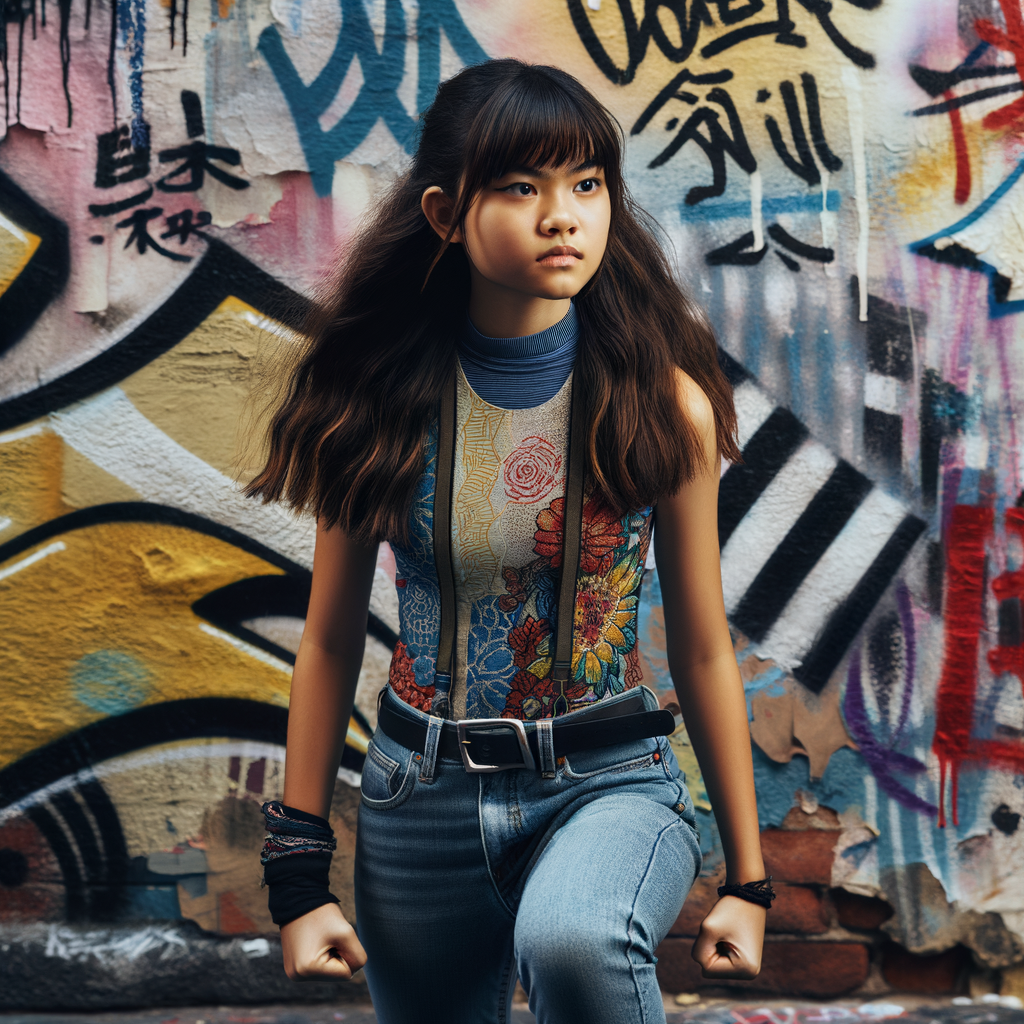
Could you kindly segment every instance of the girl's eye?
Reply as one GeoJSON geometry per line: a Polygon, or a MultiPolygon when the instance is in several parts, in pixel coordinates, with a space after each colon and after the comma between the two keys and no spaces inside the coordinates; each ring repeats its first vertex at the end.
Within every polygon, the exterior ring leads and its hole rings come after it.
{"type": "Polygon", "coordinates": [[[599,185],[598,179],[590,178],[581,182],[576,186],[576,190],[583,193],[589,193],[595,191],[599,185]]]}
{"type": "Polygon", "coordinates": [[[507,186],[501,190],[516,196],[529,196],[535,193],[534,187],[528,183],[524,182],[517,182],[507,186]]]}

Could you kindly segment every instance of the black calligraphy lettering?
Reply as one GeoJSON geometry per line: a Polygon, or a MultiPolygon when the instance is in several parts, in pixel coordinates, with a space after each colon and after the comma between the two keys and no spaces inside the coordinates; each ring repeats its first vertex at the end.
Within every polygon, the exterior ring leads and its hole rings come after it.
{"type": "Polygon", "coordinates": [[[172,260],[182,262],[191,262],[192,256],[170,252],[156,242],[149,233],[148,226],[149,222],[158,218],[164,213],[161,207],[135,210],[130,217],[116,224],[116,228],[131,228],[131,232],[123,249],[128,249],[134,243],[140,255],[144,255],[149,248],[172,260]]]}
{"type": "Polygon", "coordinates": [[[102,217],[114,215],[122,212],[135,206],[145,204],[153,194],[153,186],[148,186],[145,190],[130,197],[106,204],[90,204],[88,208],[93,217],[102,217]]]}
{"type": "Polygon", "coordinates": [[[747,251],[754,243],[755,239],[753,231],[749,231],[736,240],[705,254],[705,262],[710,266],[727,265],[751,266],[758,264],[769,250],[767,244],[754,251],[747,251]]]}
{"type": "Polygon", "coordinates": [[[631,130],[631,135],[639,135],[666,103],[673,99],[678,99],[692,104],[698,98],[691,93],[680,91],[680,86],[685,83],[701,85],[715,85],[724,83],[733,79],[733,72],[727,69],[717,72],[700,75],[694,75],[684,68],[662,89],[637,120],[631,130]]]}
{"type": "Polygon", "coordinates": [[[832,263],[835,258],[834,250],[830,248],[813,246],[802,242],[795,238],[778,225],[774,224],[767,228],[768,235],[775,241],[797,255],[807,259],[823,263],[832,263]]]}
{"type": "MultiPolygon", "coordinates": [[[[781,160],[790,170],[811,185],[820,184],[821,176],[810,149],[794,87],[790,81],[782,81],[779,88],[784,103],[796,153],[795,158],[789,151],[783,139],[781,130],[774,116],[766,115],[765,122],[770,139],[781,160]]],[[[816,84],[813,75],[803,73],[801,79],[808,115],[808,127],[821,165],[831,172],[841,169],[843,163],[830,149],[825,139],[816,84]]]]}
{"type": "Polygon", "coordinates": [[[191,235],[206,237],[205,233],[198,229],[211,225],[212,215],[207,211],[199,211],[194,222],[192,209],[187,209],[177,214],[169,216],[165,222],[168,230],[161,234],[161,239],[166,239],[177,236],[180,244],[185,244],[191,235]]]}
{"type": "Polygon", "coordinates": [[[708,186],[694,186],[688,192],[685,201],[687,205],[695,205],[705,199],[723,194],[727,183],[725,157],[727,153],[746,173],[752,173],[757,167],[757,162],[748,144],[738,112],[729,94],[723,89],[716,87],[709,91],[705,100],[723,107],[726,113],[732,136],[721,126],[719,113],[705,105],[694,111],[679,130],[674,140],[648,166],[652,168],[663,165],[689,141],[694,141],[704,152],[712,165],[713,183],[708,186]],[[707,137],[699,130],[702,125],[706,126],[707,137]]]}
{"type": "Polygon", "coordinates": [[[144,178],[150,171],[150,151],[148,147],[132,148],[129,126],[123,125],[109,132],[97,135],[97,158],[96,162],[95,187],[103,189],[109,189],[121,184],[144,178]]]}

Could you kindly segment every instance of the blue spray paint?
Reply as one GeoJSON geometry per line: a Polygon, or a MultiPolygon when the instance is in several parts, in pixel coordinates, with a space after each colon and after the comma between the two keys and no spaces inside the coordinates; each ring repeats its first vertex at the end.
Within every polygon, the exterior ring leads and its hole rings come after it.
{"type": "Polygon", "coordinates": [[[133,117],[131,127],[131,141],[134,149],[149,148],[149,125],[144,121],[143,104],[143,68],[145,52],[146,21],[145,0],[122,0],[117,7],[119,25],[123,45],[128,53],[129,75],[129,87],[133,117]]]}
{"type": "MultiPolygon", "coordinates": [[[[410,154],[415,148],[416,119],[409,116],[397,94],[405,69],[406,21],[400,0],[386,0],[383,48],[379,53],[362,0],[339,0],[343,22],[331,58],[310,85],[304,85],[285,49],[277,26],[270,26],[261,33],[258,48],[272,70],[291,111],[316,192],[322,196],[331,194],[335,162],[348,156],[363,141],[380,118],[399,142],[410,154]],[[318,120],[334,100],[354,59],[358,59],[364,82],[351,108],[327,131],[323,130],[318,120]]],[[[421,112],[431,103],[440,80],[440,32],[441,28],[465,65],[486,61],[487,57],[466,26],[452,0],[421,0],[417,21],[418,65],[417,105],[421,112]]]]}
{"type": "Polygon", "coordinates": [[[117,715],[131,710],[143,702],[149,692],[151,680],[150,673],[139,659],[128,653],[110,650],[99,650],[86,655],[76,663],[71,672],[72,691],[76,699],[93,710],[108,715],[117,715]]]}

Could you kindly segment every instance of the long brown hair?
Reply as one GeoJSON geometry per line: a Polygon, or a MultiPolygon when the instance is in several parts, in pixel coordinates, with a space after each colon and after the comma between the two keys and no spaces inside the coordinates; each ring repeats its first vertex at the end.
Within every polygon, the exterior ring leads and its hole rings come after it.
{"type": "Polygon", "coordinates": [[[424,443],[446,380],[456,371],[457,339],[469,301],[470,275],[462,246],[440,241],[421,211],[422,192],[435,185],[453,200],[458,225],[481,188],[513,166],[594,165],[602,167],[612,206],[607,251],[597,273],[575,299],[580,332],[573,388],[590,413],[589,470],[608,503],[619,512],[654,504],[659,497],[674,492],[702,469],[702,440],[679,406],[674,367],[681,367],[701,387],[713,407],[719,453],[737,460],[732,390],[718,365],[716,343],[709,323],[680,290],[656,237],[656,225],[631,199],[621,174],[622,139],[617,122],[575,78],[556,68],[502,58],[467,68],[440,86],[434,102],[425,114],[413,167],[384,194],[344,260],[328,300],[316,305],[304,331],[306,347],[291,376],[286,397],[270,422],[268,459],[245,493],[313,511],[325,526],[336,524],[364,543],[407,537],[407,511],[424,466],[424,443]]]}

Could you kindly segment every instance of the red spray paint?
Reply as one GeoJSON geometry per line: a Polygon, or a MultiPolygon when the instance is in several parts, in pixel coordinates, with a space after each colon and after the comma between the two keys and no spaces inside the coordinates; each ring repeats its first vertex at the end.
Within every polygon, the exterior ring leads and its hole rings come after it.
{"type": "Polygon", "coordinates": [[[977,685],[979,637],[984,625],[983,616],[985,541],[992,529],[993,512],[992,508],[958,505],[953,508],[947,539],[944,663],[936,701],[936,727],[932,745],[940,766],[939,827],[945,827],[945,786],[948,773],[951,783],[951,800],[953,823],[957,825],[957,788],[960,763],[968,756],[971,743],[972,712],[977,685]]]}

